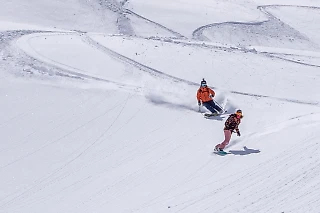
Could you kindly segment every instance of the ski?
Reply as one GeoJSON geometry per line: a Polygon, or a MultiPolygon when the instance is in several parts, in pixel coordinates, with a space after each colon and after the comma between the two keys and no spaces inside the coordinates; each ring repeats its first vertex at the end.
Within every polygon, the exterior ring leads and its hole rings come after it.
{"type": "Polygon", "coordinates": [[[218,116],[223,115],[227,113],[227,111],[225,111],[221,113],[206,113],[202,114],[204,115],[204,117],[208,118],[218,116]]]}
{"type": "Polygon", "coordinates": [[[215,151],[212,153],[223,156],[231,153],[228,152],[222,151],[221,151],[215,151]]]}
{"type": "Polygon", "coordinates": [[[216,113],[204,113],[204,116],[207,117],[217,116],[220,114],[216,113]]]}

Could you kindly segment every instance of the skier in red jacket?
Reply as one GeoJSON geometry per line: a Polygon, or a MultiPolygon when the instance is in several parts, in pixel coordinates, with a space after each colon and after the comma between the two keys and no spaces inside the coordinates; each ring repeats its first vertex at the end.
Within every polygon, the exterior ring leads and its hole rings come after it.
{"type": "Polygon", "coordinates": [[[231,114],[227,120],[226,119],[224,130],[225,140],[221,143],[216,145],[214,150],[217,151],[223,151],[224,148],[229,144],[231,137],[232,133],[235,131],[237,134],[237,136],[241,136],[240,131],[238,127],[241,122],[241,120],[243,117],[241,109],[237,110],[235,114],[231,114]]]}
{"type": "Polygon", "coordinates": [[[217,105],[214,103],[213,98],[215,95],[215,93],[211,88],[207,87],[207,84],[205,80],[203,79],[201,82],[200,88],[198,89],[197,94],[198,105],[200,106],[201,104],[204,106],[213,114],[223,113],[223,109],[222,109],[217,105]]]}

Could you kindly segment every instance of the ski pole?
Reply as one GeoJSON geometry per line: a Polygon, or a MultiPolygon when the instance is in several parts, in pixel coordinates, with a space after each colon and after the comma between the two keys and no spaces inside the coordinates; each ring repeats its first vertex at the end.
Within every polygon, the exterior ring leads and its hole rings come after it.
{"type": "Polygon", "coordinates": [[[219,103],[214,100],[213,100],[216,105],[219,105],[217,106],[221,108],[221,110],[225,110],[224,109],[219,103]]]}

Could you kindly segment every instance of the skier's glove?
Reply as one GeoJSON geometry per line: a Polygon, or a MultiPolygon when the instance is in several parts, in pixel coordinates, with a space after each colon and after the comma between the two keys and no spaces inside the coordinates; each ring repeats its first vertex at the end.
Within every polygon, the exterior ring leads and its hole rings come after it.
{"type": "Polygon", "coordinates": [[[199,100],[198,103],[199,107],[201,104],[201,102],[199,100]]]}
{"type": "Polygon", "coordinates": [[[237,131],[237,136],[241,136],[240,131],[237,131]]]}

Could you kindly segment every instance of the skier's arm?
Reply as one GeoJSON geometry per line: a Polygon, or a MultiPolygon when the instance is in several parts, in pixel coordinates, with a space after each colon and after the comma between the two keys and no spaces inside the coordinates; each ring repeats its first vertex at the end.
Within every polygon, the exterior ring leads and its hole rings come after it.
{"type": "Polygon", "coordinates": [[[200,103],[201,105],[201,93],[200,88],[197,92],[197,97],[198,105],[200,103]]]}
{"type": "Polygon", "coordinates": [[[212,99],[215,95],[215,92],[211,89],[209,87],[209,92],[210,92],[212,99]]]}
{"type": "Polygon", "coordinates": [[[230,117],[226,120],[225,125],[225,129],[230,129],[231,120],[231,116],[228,116],[230,117]]]}
{"type": "Polygon", "coordinates": [[[237,124],[235,129],[237,134],[237,136],[241,136],[239,128],[238,129],[239,124],[237,124]]]}

